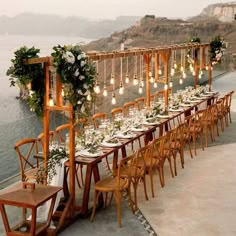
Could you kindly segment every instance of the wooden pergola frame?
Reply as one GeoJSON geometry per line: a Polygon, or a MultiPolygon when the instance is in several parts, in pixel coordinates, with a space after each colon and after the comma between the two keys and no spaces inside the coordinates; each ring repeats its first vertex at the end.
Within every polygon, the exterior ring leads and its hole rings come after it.
{"type": "MultiPolygon", "coordinates": [[[[53,64],[53,57],[42,57],[40,58],[30,59],[26,61],[26,64],[42,63],[45,71],[45,85],[44,108],[43,121],[44,137],[44,165],[46,165],[48,159],[49,149],[49,112],[53,110],[67,111],[69,114],[69,121],[70,125],[69,134],[70,139],[69,154],[69,169],[70,167],[69,185],[70,197],[68,209],[70,216],[74,216],[76,211],[75,200],[75,138],[74,124],[75,122],[73,109],[71,105],[67,106],[63,106],[62,95],[61,97],[62,86],[58,74],[56,77],[56,106],[49,106],[49,82],[50,76],[49,74],[50,68],[53,64]]],[[[140,55],[143,55],[146,70],[146,104],[148,108],[150,105],[150,83],[149,79],[150,63],[153,55],[155,55],[155,78],[156,82],[164,83],[168,83],[169,60],[171,56],[172,50],[191,49],[201,49],[202,55],[201,55],[202,64],[205,65],[205,50],[209,47],[209,43],[187,43],[185,44],[178,44],[153,48],[142,48],[120,51],[105,52],[87,53],[88,59],[96,61],[105,60],[115,58],[132,57],[140,55]],[[158,72],[160,57],[164,66],[164,80],[160,80],[158,72]]],[[[198,57],[196,54],[194,66],[196,74],[194,78],[194,86],[198,86],[198,76],[200,67],[198,63],[198,57]]],[[[208,63],[208,84],[212,85],[212,77],[211,62],[208,63]]],[[[165,106],[168,106],[168,89],[165,92],[165,106]]],[[[65,219],[62,218],[60,228],[64,223],[65,219]]]]}

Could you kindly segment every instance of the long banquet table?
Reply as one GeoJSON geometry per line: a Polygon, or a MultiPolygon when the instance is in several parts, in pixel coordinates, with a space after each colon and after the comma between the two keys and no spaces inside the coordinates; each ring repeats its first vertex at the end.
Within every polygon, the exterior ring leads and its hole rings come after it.
{"type": "MultiPolygon", "coordinates": [[[[100,180],[100,176],[99,172],[98,165],[101,161],[109,155],[113,154],[113,168],[116,168],[118,163],[119,151],[121,151],[121,156],[124,157],[126,156],[126,146],[131,143],[140,138],[144,137],[144,144],[147,144],[151,139],[152,141],[153,136],[157,129],[159,129],[159,136],[163,135],[164,131],[170,129],[169,122],[170,122],[183,116],[188,116],[192,111],[196,111],[199,109],[204,109],[208,104],[209,106],[218,94],[213,94],[210,96],[208,96],[203,99],[191,104],[191,106],[186,106],[180,111],[169,112],[172,114],[168,118],[164,118],[160,120],[160,122],[154,125],[149,125],[147,130],[140,132],[136,132],[135,137],[128,139],[120,139],[122,145],[115,147],[109,148],[105,147],[101,147],[103,154],[95,158],[88,157],[84,157],[77,154],[75,159],[77,164],[81,164],[86,166],[85,182],[84,185],[82,201],[81,205],[77,207],[81,216],[86,217],[89,213],[89,206],[88,206],[90,194],[92,175],[95,183],[100,180]]],[[[98,201],[100,206],[103,204],[103,198],[101,194],[98,201]]]]}

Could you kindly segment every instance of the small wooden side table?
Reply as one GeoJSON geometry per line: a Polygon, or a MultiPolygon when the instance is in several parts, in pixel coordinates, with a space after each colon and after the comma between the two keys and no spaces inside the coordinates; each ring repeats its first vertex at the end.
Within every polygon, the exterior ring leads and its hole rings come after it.
{"type": "Polygon", "coordinates": [[[60,187],[52,186],[23,182],[23,187],[15,191],[7,193],[0,195],[0,208],[2,216],[3,222],[7,236],[16,236],[25,235],[30,236],[39,235],[46,231],[50,224],[54,206],[57,194],[62,188],[60,187]],[[9,221],[6,212],[5,205],[13,206],[17,207],[22,208],[22,219],[14,226],[10,229],[9,221]],[[49,210],[47,219],[45,223],[37,222],[37,208],[49,200],[51,200],[51,204],[49,210]],[[31,220],[26,218],[26,209],[31,209],[31,220]]]}

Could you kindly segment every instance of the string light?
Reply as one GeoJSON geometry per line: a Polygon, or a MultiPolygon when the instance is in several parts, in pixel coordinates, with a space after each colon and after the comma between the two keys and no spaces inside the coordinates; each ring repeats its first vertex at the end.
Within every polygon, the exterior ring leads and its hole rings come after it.
{"type": "Polygon", "coordinates": [[[155,81],[155,79],[153,75],[154,75],[154,63],[153,52],[152,50],[151,64],[151,70],[149,72],[150,83],[154,83],[155,81]]]}
{"type": "Polygon", "coordinates": [[[112,84],[113,85],[115,81],[114,76],[114,70],[115,66],[114,65],[114,60],[116,59],[112,58],[112,71],[110,80],[110,84],[112,84]]]}
{"type": "Polygon", "coordinates": [[[123,58],[121,56],[120,61],[120,81],[119,94],[122,95],[123,95],[124,91],[123,80],[123,60],[122,62],[123,58]]]}
{"type": "Polygon", "coordinates": [[[112,105],[115,105],[116,103],[116,96],[114,91],[112,94],[112,102],[111,100],[112,105]]]}
{"type": "Polygon", "coordinates": [[[92,99],[90,92],[89,92],[87,96],[87,100],[89,101],[93,100],[92,99]]]}
{"type": "Polygon", "coordinates": [[[174,69],[177,69],[176,54],[176,49],[174,52],[174,69]]]}
{"type": "Polygon", "coordinates": [[[53,94],[49,94],[49,100],[48,105],[50,106],[54,106],[54,101],[52,95],[53,94]]]}
{"type": "Polygon", "coordinates": [[[103,96],[106,97],[108,96],[108,93],[106,85],[106,60],[104,60],[104,85],[103,92],[103,96]]]}
{"type": "Polygon", "coordinates": [[[179,84],[183,84],[183,80],[182,77],[180,77],[179,82],[179,84]]]}
{"type": "Polygon", "coordinates": [[[133,79],[133,83],[134,85],[138,85],[137,71],[137,55],[135,55],[135,70],[133,79]]]}
{"type": "Polygon", "coordinates": [[[97,75],[95,76],[97,76],[95,84],[94,91],[96,94],[99,94],[100,92],[99,80],[98,79],[99,71],[98,64],[99,66],[98,61],[96,61],[97,73],[97,75]]]}
{"type": "Polygon", "coordinates": [[[167,82],[164,86],[164,90],[168,90],[168,85],[167,82]]]}
{"type": "Polygon", "coordinates": [[[143,88],[141,84],[139,86],[139,94],[142,94],[143,92],[143,88]]]}
{"type": "Polygon", "coordinates": [[[172,88],[173,86],[173,82],[171,78],[169,82],[169,87],[172,88]]]}
{"type": "Polygon", "coordinates": [[[156,88],[158,87],[157,82],[155,80],[153,87],[156,88]]]}
{"type": "Polygon", "coordinates": [[[128,68],[128,62],[129,64],[128,60],[128,56],[127,58],[127,65],[126,72],[125,83],[128,84],[129,83],[129,79],[128,68]]]}

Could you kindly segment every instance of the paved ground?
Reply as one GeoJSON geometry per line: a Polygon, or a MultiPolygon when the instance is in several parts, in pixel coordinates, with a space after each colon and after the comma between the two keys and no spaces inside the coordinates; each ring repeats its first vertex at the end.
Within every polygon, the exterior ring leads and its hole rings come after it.
{"type": "MultiPolygon", "coordinates": [[[[165,188],[161,188],[156,175],[155,192],[155,198],[151,198],[149,190],[149,200],[146,201],[142,193],[142,185],[139,189],[139,209],[146,218],[154,230],[153,235],[164,236],[176,236],[203,235],[211,236],[236,235],[236,226],[235,222],[236,214],[236,191],[235,187],[236,183],[236,161],[235,157],[236,147],[236,95],[234,95],[232,106],[232,111],[233,123],[222,133],[217,137],[216,141],[203,151],[198,149],[198,155],[191,159],[186,151],[185,158],[185,169],[181,169],[179,162],[178,165],[178,176],[172,179],[166,167],[166,184],[165,188]]],[[[79,219],[59,235],[66,236],[80,235],[89,236],[94,234],[103,236],[108,235],[133,235],[137,236],[148,235],[151,231],[144,218],[139,214],[140,219],[135,215],[133,215],[128,207],[127,203],[124,198],[122,205],[122,220],[123,226],[120,230],[117,226],[115,205],[114,201],[111,207],[97,211],[93,224],[87,219],[79,219]],[[145,228],[149,228],[148,232],[145,228]]],[[[213,90],[220,91],[221,96],[233,89],[236,90],[236,72],[232,72],[218,78],[214,82],[213,90]]],[[[0,218],[0,236],[4,235],[3,227],[0,218]]]]}

